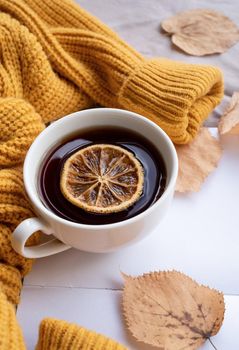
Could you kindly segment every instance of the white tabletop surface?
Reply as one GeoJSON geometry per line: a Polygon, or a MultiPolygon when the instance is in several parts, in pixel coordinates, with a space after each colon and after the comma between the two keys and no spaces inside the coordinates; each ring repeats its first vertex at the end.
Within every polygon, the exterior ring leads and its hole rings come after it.
{"type": "MultiPolygon", "coordinates": [[[[218,350],[239,350],[239,339],[237,335],[239,327],[239,236],[238,232],[239,222],[238,208],[239,200],[239,186],[238,182],[239,166],[239,147],[230,150],[226,149],[217,170],[210,175],[204,183],[200,192],[186,195],[175,195],[172,206],[169,211],[168,215],[151,236],[136,244],[114,253],[106,254],[93,254],[81,252],[73,249],[54,256],[37,260],[31,273],[25,278],[22,299],[17,313],[20,324],[23,328],[26,341],[29,349],[33,349],[36,342],[39,322],[43,318],[49,316],[67,320],[105,334],[121,342],[133,350],[152,350],[151,346],[144,346],[137,342],[126,332],[121,313],[122,280],[120,271],[137,276],[145,272],[172,269],[181,271],[191,276],[199,282],[222,291],[226,294],[226,315],[223,327],[218,335],[212,339],[218,350]]],[[[201,349],[213,349],[211,343],[206,343],[201,349]]],[[[216,129],[210,129],[212,133],[216,136],[216,129]]]]}

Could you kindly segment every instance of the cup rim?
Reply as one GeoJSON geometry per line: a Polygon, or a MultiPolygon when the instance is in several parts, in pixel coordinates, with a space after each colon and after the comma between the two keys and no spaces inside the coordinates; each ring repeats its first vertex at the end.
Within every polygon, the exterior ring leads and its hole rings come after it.
{"type": "MultiPolygon", "coordinates": [[[[23,177],[25,189],[30,200],[38,210],[41,213],[57,222],[74,228],[94,230],[97,231],[104,229],[108,229],[119,228],[123,226],[131,224],[148,215],[158,207],[168,196],[174,189],[178,172],[178,159],[176,151],[172,141],[162,128],[149,119],[139,114],[126,110],[114,108],[95,108],[75,112],[67,115],[57,120],[42,131],[35,139],[31,145],[26,155],[23,167],[23,177]],[[35,195],[34,189],[30,186],[31,182],[30,180],[31,176],[29,172],[31,159],[35,152],[36,145],[44,139],[49,132],[57,126],[65,123],[66,119],[73,118],[78,118],[83,114],[91,112],[96,114],[103,110],[107,113],[111,113],[115,112],[122,113],[133,118],[138,118],[140,117],[143,122],[157,129],[160,135],[168,145],[170,149],[173,160],[172,173],[166,188],[160,198],[151,206],[141,213],[131,218],[121,221],[109,224],[93,225],[78,223],[67,220],[58,216],[44,205],[38,196],[35,195]]],[[[60,138],[63,135],[59,135],[60,138]]]]}

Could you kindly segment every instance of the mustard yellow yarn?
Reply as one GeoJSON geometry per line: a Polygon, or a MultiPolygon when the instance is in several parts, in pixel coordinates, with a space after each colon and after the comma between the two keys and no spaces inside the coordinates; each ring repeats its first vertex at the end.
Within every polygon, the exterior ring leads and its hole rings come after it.
{"type": "MultiPolygon", "coordinates": [[[[219,103],[223,93],[222,75],[216,67],[200,65],[194,65],[163,59],[146,59],[124,42],[105,25],[69,0],[0,0],[0,230],[0,350],[24,349],[23,337],[15,319],[15,306],[19,301],[22,279],[31,268],[32,261],[19,256],[11,247],[10,238],[13,230],[22,220],[35,215],[25,193],[22,176],[22,165],[28,148],[47,123],[69,113],[98,105],[127,109],[140,113],[154,121],[164,129],[175,143],[182,144],[190,142],[197,133],[202,123],[215,106],[219,103]]],[[[102,336],[62,321],[45,320],[41,327],[37,350],[52,349],[80,349],[119,350],[125,348],[102,336]]],[[[36,234],[28,244],[33,244],[37,239],[36,234]]]]}
{"type": "Polygon", "coordinates": [[[16,320],[16,316],[15,315],[16,311],[13,305],[7,299],[4,293],[0,292],[0,350],[24,350],[26,349],[23,338],[21,330],[16,320]]]}
{"type": "Polygon", "coordinates": [[[91,331],[89,331],[74,324],[68,323],[64,321],[47,318],[42,321],[40,327],[38,344],[37,345],[36,350],[51,350],[68,349],[91,350],[126,350],[126,348],[108,338],[91,331]]]}
{"type": "Polygon", "coordinates": [[[138,53],[127,45],[114,33],[94,17],[70,1],[49,0],[0,0],[0,9],[11,15],[11,19],[2,14],[1,22],[5,24],[1,39],[6,47],[9,54],[6,60],[11,62],[13,81],[10,93],[14,92],[30,102],[41,115],[44,121],[55,119],[70,111],[91,106],[94,102],[106,106],[129,109],[143,114],[157,123],[165,130],[175,143],[187,143],[195,136],[205,118],[220,101],[223,91],[222,77],[220,71],[214,67],[203,65],[194,65],[163,59],[145,59],[138,53]],[[15,48],[14,59],[10,59],[11,48],[9,44],[10,38],[15,48]],[[20,69],[22,62],[18,62],[19,55],[24,58],[24,70],[20,69]],[[21,51],[17,50],[16,41],[21,51]],[[6,35],[6,27],[10,31],[6,35]],[[13,17],[20,22],[13,21],[13,17]],[[27,27],[20,26],[19,22],[27,27]],[[41,96],[40,100],[35,96],[41,96]],[[53,102],[49,103],[51,97],[53,102]]]}

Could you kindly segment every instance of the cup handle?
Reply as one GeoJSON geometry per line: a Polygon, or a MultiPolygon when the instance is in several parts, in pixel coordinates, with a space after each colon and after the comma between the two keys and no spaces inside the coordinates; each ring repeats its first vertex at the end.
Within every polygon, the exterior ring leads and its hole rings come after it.
{"type": "Polygon", "coordinates": [[[28,238],[36,231],[40,230],[47,235],[49,235],[53,233],[52,229],[44,223],[41,219],[37,218],[30,218],[23,221],[17,226],[12,235],[11,240],[12,246],[16,252],[23,256],[27,258],[39,258],[49,256],[66,250],[72,247],[66,245],[62,242],[56,238],[41,244],[35,246],[29,247],[25,247],[25,244],[28,238]]]}

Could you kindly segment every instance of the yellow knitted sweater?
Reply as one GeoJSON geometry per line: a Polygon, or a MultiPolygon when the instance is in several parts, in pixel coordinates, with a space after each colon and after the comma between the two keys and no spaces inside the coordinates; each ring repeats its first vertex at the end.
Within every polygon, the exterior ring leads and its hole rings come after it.
{"type": "MultiPolygon", "coordinates": [[[[205,118],[220,101],[223,91],[221,72],[216,68],[208,66],[186,64],[165,59],[145,59],[102,23],[69,0],[0,0],[0,186],[0,349],[13,350],[25,348],[21,332],[15,318],[15,306],[19,301],[22,277],[31,269],[32,261],[22,257],[13,251],[10,244],[10,236],[12,231],[20,221],[34,215],[24,191],[22,177],[22,164],[29,146],[47,123],[71,112],[98,105],[127,109],[140,113],[153,120],[163,128],[175,143],[187,143],[195,136],[205,118]]],[[[79,327],[59,321],[46,319],[41,326],[37,350],[92,349],[102,350],[125,349],[121,345],[79,327]]],[[[38,237],[34,236],[29,243],[33,244],[38,237]]]]}

